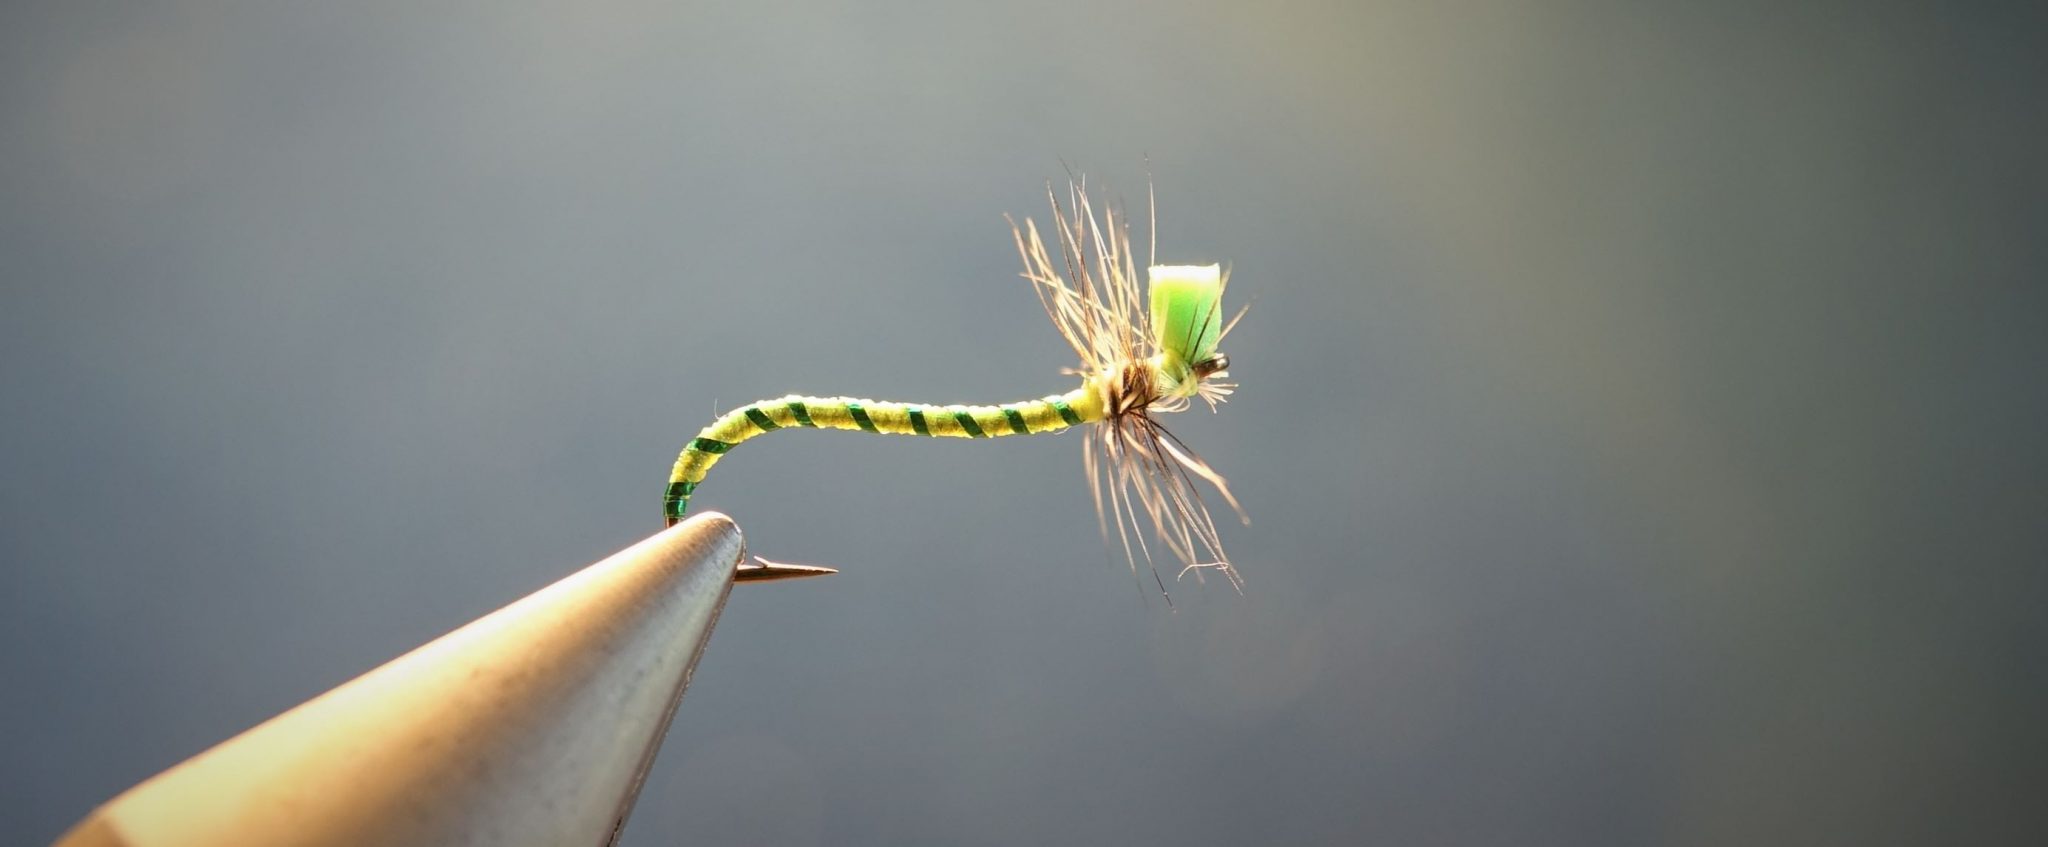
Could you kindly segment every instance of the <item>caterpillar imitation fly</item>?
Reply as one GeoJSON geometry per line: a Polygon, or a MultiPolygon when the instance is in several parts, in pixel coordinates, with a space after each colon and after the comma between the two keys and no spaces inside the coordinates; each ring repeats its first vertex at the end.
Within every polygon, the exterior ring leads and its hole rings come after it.
{"type": "Polygon", "coordinates": [[[887,434],[978,438],[1049,433],[1087,424],[1084,461],[1105,542],[1112,522],[1132,569],[1142,557],[1164,593],[1140,519],[1141,512],[1155,536],[1182,564],[1181,573],[1214,569],[1241,590],[1242,582],[1223,551],[1218,532],[1194,481],[1205,480],[1249,523],[1223,478],[1157,420],[1156,414],[1185,410],[1196,397],[1215,409],[1236,387],[1226,379],[1229,360],[1216,349],[1244,312],[1224,323],[1220,307],[1228,275],[1217,265],[1159,265],[1148,262],[1149,310],[1142,305],[1127,224],[1111,207],[1098,222],[1083,184],[1070,187],[1067,208],[1048,191],[1061,263],[1055,264],[1034,221],[1011,227],[1025,270],[1049,317],[1080,358],[1081,386],[1062,394],[1001,405],[926,405],[840,397],[788,396],[756,402],[727,413],[699,432],[677,457],[665,495],[664,512],[670,526],[683,519],[689,499],[712,466],[731,448],[757,435],[793,427],[843,429],[887,434]]]}

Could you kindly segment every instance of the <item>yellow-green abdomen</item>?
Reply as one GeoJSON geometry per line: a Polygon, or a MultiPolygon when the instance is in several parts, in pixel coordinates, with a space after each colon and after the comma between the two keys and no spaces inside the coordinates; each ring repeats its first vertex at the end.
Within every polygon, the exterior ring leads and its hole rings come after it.
{"type": "Polygon", "coordinates": [[[978,438],[1055,432],[1103,419],[1104,405],[1100,392],[1092,382],[1065,394],[998,406],[962,405],[933,406],[841,397],[790,396],[757,402],[727,413],[702,430],[677,457],[664,498],[664,514],[670,526],[682,519],[692,492],[722,455],[740,443],[761,434],[784,428],[827,428],[889,434],[978,438]]]}

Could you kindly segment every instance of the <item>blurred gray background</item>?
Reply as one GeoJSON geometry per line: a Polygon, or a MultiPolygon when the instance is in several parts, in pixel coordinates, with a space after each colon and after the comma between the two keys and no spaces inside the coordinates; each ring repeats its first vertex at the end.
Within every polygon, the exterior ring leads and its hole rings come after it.
{"type": "Polygon", "coordinates": [[[1230,406],[1171,420],[1232,481],[1254,522],[1223,531],[1249,587],[1177,585],[1175,612],[1103,551],[1072,436],[973,443],[798,432],[748,444],[717,469],[693,505],[735,515],[758,553],[843,567],[840,577],[737,591],[641,800],[626,842],[826,844],[1423,844],[2040,843],[2042,826],[2046,471],[2042,16],[2021,6],[1922,10],[1866,4],[1330,4],[308,3],[11,4],[0,16],[0,637],[0,840],[40,844],[132,782],[659,528],[658,495],[676,450],[717,411],[790,391],[936,402],[998,402],[1065,390],[1070,359],[1018,272],[1003,213],[1044,218],[1044,184],[1074,171],[1141,210],[1149,167],[1158,188],[1162,260],[1230,262],[1233,303],[1257,302],[1225,347],[1244,386],[1230,406]]]}

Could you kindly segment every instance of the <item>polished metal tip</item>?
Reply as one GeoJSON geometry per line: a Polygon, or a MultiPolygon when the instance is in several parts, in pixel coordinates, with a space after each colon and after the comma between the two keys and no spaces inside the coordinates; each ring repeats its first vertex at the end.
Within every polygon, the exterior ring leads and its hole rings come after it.
{"type": "Polygon", "coordinates": [[[734,578],[736,582],[768,581],[819,576],[838,573],[838,569],[825,566],[781,563],[754,556],[751,562],[743,562],[736,567],[734,578]]]}

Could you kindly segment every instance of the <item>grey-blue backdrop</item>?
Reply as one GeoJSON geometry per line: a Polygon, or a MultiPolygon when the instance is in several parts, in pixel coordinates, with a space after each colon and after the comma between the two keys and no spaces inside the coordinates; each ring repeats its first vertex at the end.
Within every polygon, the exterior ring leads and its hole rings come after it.
{"type": "Polygon", "coordinates": [[[2013,8],[1805,4],[1053,3],[42,3],[0,11],[0,637],[0,839],[38,844],[135,780],[659,528],[658,493],[676,449],[720,408],[792,391],[944,402],[1015,400],[1066,388],[1069,359],[1018,271],[1002,214],[1043,215],[1043,185],[1073,169],[1141,208],[1148,162],[1159,192],[1161,258],[1232,263],[1234,299],[1257,304],[1228,346],[1244,389],[1221,414],[1181,414],[1178,431],[1231,478],[1255,522],[1223,528],[1248,592],[1181,584],[1174,613],[1102,551],[1073,436],[971,444],[800,432],[749,444],[718,467],[696,504],[735,515],[758,552],[843,566],[840,577],[737,592],[638,808],[628,843],[1699,844],[1977,842],[2040,830],[2044,700],[2044,172],[2039,14],[2013,8]]]}

